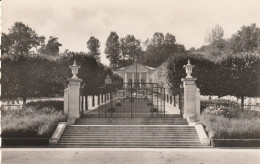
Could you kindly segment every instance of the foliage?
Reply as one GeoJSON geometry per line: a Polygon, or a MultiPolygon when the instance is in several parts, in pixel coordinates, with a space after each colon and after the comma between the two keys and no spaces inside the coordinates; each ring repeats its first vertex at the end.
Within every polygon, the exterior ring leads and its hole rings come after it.
{"type": "Polygon", "coordinates": [[[150,112],[158,112],[158,109],[156,107],[152,107],[150,110],[150,112]]]}
{"type": "Polygon", "coordinates": [[[111,107],[113,108],[109,107],[111,108],[108,108],[108,113],[114,113],[115,112],[115,108],[111,107]]]}
{"type": "Polygon", "coordinates": [[[243,101],[246,96],[254,97],[255,96],[260,96],[260,90],[259,86],[260,82],[259,76],[260,62],[260,57],[250,53],[246,54],[234,55],[228,55],[219,59],[217,62],[214,62],[196,55],[175,55],[167,61],[167,66],[168,72],[167,76],[169,83],[170,92],[173,92],[173,94],[177,94],[179,90],[180,85],[182,84],[181,79],[186,76],[185,69],[182,67],[187,64],[188,59],[190,59],[192,64],[196,66],[193,70],[193,77],[197,78],[196,84],[200,90],[202,95],[217,95],[220,97],[227,95],[232,95],[242,99],[241,104],[243,106],[243,101]]]}
{"type": "Polygon", "coordinates": [[[217,41],[222,40],[224,35],[224,31],[222,27],[219,25],[215,25],[214,28],[212,28],[210,32],[209,32],[205,38],[205,41],[211,44],[217,41]]]}
{"type": "Polygon", "coordinates": [[[91,36],[89,40],[87,42],[87,48],[89,49],[90,55],[94,57],[96,59],[98,60],[96,61],[100,61],[100,49],[99,51],[100,45],[100,41],[96,38],[93,36],[91,36]]]}
{"type": "Polygon", "coordinates": [[[187,64],[188,59],[190,59],[191,63],[196,66],[195,67],[194,71],[193,69],[193,74],[192,76],[197,78],[197,79],[196,83],[198,88],[200,88],[201,94],[206,95],[210,95],[215,92],[216,92],[217,88],[216,87],[216,75],[215,77],[216,71],[214,62],[211,61],[204,58],[193,55],[174,55],[174,56],[170,58],[167,62],[168,62],[167,66],[168,72],[167,76],[169,83],[170,93],[171,91],[173,95],[177,95],[179,92],[180,85],[182,84],[181,79],[185,77],[186,77],[185,69],[182,67],[187,64]]]}
{"type": "Polygon", "coordinates": [[[26,25],[21,22],[15,22],[14,26],[11,27],[8,34],[2,34],[3,42],[2,49],[2,53],[5,53],[9,55],[13,55],[28,54],[32,47],[33,48],[34,47],[35,48],[43,43],[45,39],[43,36],[38,36],[36,32],[31,28],[27,25],[26,25]]]}
{"type": "Polygon", "coordinates": [[[256,24],[253,24],[249,26],[244,26],[235,34],[231,37],[229,41],[230,41],[231,50],[235,53],[244,52],[252,52],[255,48],[260,47],[260,28],[257,27],[256,24]]]}
{"type": "Polygon", "coordinates": [[[145,43],[146,47],[147,47],[145,52],[144,53],[144,58],[142,61],[142,63],[149,66],[156,67],[160,66],[163,62],[171,56],[172,56],[176,53],[182,53],[186,51],[184,46],[175,43],[176,41],[175,36],[171,34],[167,33],[164,38],[164,36],[163,33],[156,32],[151,39],[147,39],[147,40],[145,43]]]}
{"type": "Polygon", "coordinates": [[[50,56],[57,56],[59,53],[59,47],[63,45],[58,42],[58,38],[50,36],[48,41],[46,45],[44,43],[38,51],[39,53],[44,54],[50,56]]]}
{"type": "Polygon", "coordinates": [[[142,53],[141,44],[140,46],[140,41],[137,39],[132,35],[128,35],[125,37],[120,39],[120,46],[122,57],[129,60],[134,61],[134,59],[141,55],[142,53]]]}
{"type": "Polygon", "coordinates": [[[99,90],[99,87],[103,86],[105,81],[106,76],[108,75],[111,77],[112,81],[116,81],[121,80],[121,77],[120,77],[112,72],[109,68],[96,61],[94,57],[89,55],[85,53],[70,52],[68,55],[61,58],[58,61],[61,71],[62,69],[65,75],[63,75],[64,79],[62,80],[67,81],[67,77],[71,77],[71,72],[69,68],[69,67],[74,61],[82,68],[80,68],[78,73],[78,77],[83,80],[82,85],[83,85],[82,92],[83,95],[94,95],[98,94],[99,90]]]}
{"type": "Polygon", "coordinates": [[[48,59],[45,57],[38,56],[20,55],[15,57],[7,56],[2,59],[2,94],[3,98],[8,99],[14,99],[20,97],[22,97],[25,104],[27,98],[36,97],[54,97],[58,94],[62,95],[64,89],[68,83],[68,80],[71,76],[71,71],[69,67],[73,62],[74,60],[78,62],[76,63],[81,66],[78,76],[83,80],[83,94],[97,94],[100,86],[104,85],[104,80],[107,75],[110,75],[113,80],[117,80],[121,79],[118,75],[114,75],[109,68],[97,62],[95,58],[84,53],[78,53],[70,52],[68,56],[64,56],[56,60],[56,61],[48,59]]]}
{"type": "Polygon", "coordinates": [[[50,96],[53,97],[61,91],[64,87],[62,81],[59,81],[59,74],[58,74],[56,62],[43,57],[38,56],[20,55],[15,57],[7,56],[2,58],[2,89],[2,93],[3,98],[8,99],[12,99],[22,97],[25,104],[27,97],[46,97],[50,96]]]}
{"type": "Polygon", "coordinates": [[[29,107],[31,106],[35,108],[36,109],[49,108],[53,108],[57,110],[58,111],[63,111],[64,107],[64,103],[63,101],[51,100],[47,100],[45,101],[32,101],[27,103],[26,106],[29,107]]]}
{"type": "Polygon", "coordinates": [[[200,102],[201,110],[202,112],[205,108],[214,106],[217,107],[239,107],[239,104],[236,102],[224,99],[217,99],[213,100],[201,100],[200,102]]]}
{"type": "Polygon", "coordinates": [[[118,106],[122,106],[121,102],[116,102],[116,104],[114,105],[118,106]]]}
{"type": "Polygon", "coordinates": [[[107,55],[106,57],[108,58],[110,62],[110,66],[113,68],[116,68],[118,66],[118,62],[120,58],[120,47],[119,38],[117,34],[115,33],[117,32],[111,32],[108,38],[107,37],[105,52],[107,55]]]}
{"type": "Polygon", "coordinates": [[[39,110],[35,109],[31,107],[27,107],[29,108],[24,108],[20,110],[12,110],[2,111],[2,132],[1,136],[4,138],[50,138],[55,129],[59,121],[64,121],[65,119],[64,115],[62,115],[62,112],[55,110],[57,109],[49,108],[43,108],[39,110]]]}
{"type": "Polygon", "coordinates": [[[259,86],[260,82],[259,80],[260,60],[259,56],[249,53],[241,53],[243,54],[235,55],[225,55],[227,56],[221,58],[217,63],[219,69],[218,70],[218,76],[219,92],[222,92],[217,95],[233,95],[242,99],[241,103],[243,104],[244,97],[249,96],[251,97],[260,96],[260,92],[259,86]]]}

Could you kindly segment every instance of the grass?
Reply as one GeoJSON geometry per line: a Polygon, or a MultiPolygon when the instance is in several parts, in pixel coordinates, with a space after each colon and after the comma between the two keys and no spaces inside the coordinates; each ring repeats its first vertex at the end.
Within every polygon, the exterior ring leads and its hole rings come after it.
{"type": "Polygon", "coordinates": [[[260,139],[260,112],[256,111],[240,110],[242,109],[233,108],[221,107],[223,108],[217,107],[219,108],[210,107],[212,108],[206,108],[202,114],[201,117],[201,121],[203,124],[208,134],[211,139],[260,139]]]}
{"type": "Polygon", "coordinates": [[[55,108],[47,107],[41,109],[37,109],[33,107],[25,107],[25,108],[18,110],[3,110],[2,113],[2,132],[1,136],[4,138],[50,138],[55,129],[58,123],[58,122],[63,121],[65,120],[65,116],[63,115],[61,111],[57,111],[55,108]]]}

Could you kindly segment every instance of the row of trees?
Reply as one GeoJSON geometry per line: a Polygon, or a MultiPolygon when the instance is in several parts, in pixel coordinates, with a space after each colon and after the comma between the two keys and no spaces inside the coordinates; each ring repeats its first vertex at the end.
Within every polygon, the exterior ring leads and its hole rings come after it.
{"type": "Polygon", "coordinates": [[[89,53],[79,53],[66,51],[60,56],[59,48],[63,45],[58,42],[58,38],[50,36],[47,42],[45,42],[45,36],[40,36],[31,28],[21,22],[16,22],[9,30],[8,34],[2,33],[2,42],[1,49],[2,55],[1,59],[2,65],[2,76],[1,80],[2,88],[2,98],[7,99],[14,99],[20,97],[22,97],[25,104],[27,98],[36,97],[52,97],[57,95],[61,96],[65,87],[68,83],[68,78],[71,77],[71,71],[68,69],[75,59],[81,67],[79,71],[79,76],[83,81],[83,94],[97,94],[99,87],[103,85],[106,76],[109,75],[115,80],[120,80],[120,77],[112,73],[110,69],[100,63],[99,51],[100,43],[95,37],[91,37],[87,43],[89,53]]]}
{"type": "Polygon", "coordinates": [[[72,75],[69,66],[72,65],[74,60],[78,62],[76,63],[81,66],[78,76],[83,80],[83,95],[91,94],[89,95],[98,94],[100,86],[104,85],[105,77],[109,74],[112,78],[112,80],[122,80],[118,75],[113,74],[111,70],[107,67],[97,62],[95,58],[85,53],[78,53],[72,52],[67,55],[69,56],[64,56],[56,60],[51,60],[45,57],[36,54],[32,55],[24,55],[24,54],[14,57],[6,56],[2,58],[2,98],[7,99],[14,99],[19,97],[23,98],[25,104],[27,98],[38,97],[47,97],[62,96],[64,88],[68,85],[68,80],[72,75]]]}
{"type": "Polygon", "coordinates": [[[170,58],[170,59],[167,63],[167,74],[170,91],[171,91],[173,95],[177,95],[181,84],[181,79],[186,76],[183,66],[187,64],[187,60],[190,59],[192,64],[196,66],[193,72],[193,76],[198,78],[196,82],[199,89],[200,88],[202,95],[216,95],[220,97],[228,95],[232,95],[240,98],[243,106],[245,97],[255,97],[260,96],[260,86],[259,88],[260,80],[260,59],[259,55],[252,53],[239,53],[241,54],[228,55],[224,56],[218,60],[214,62],[210,60],[200,57],[193,55],[178,55],[170,58]]]}

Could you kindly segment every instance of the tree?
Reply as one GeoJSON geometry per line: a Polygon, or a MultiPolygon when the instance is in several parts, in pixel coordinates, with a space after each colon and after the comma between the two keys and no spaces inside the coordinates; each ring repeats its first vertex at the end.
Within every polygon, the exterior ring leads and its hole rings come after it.
{"type": "Polygon", "coordinates": [[[239,54],[231,54],[223,57],[218,63],[218,64],[221,69],[218,71],[221,75],[221,79],[217,82],[221,84],[221,86],[222,96],[227,95],[233,95],[239,98],[241,98],[241,104],[243,107],[245,97],[256,97],[260,96],[259,87],[259,78],[260,58],[254,54],[250,53],[241,53],[239,54]]]}
{"type": "Polygon", "coordinates": [[[251,52],[258,47],[260,47],[260,28],[256,27],[256,24],[252,24],[251,26],[243,26],[237,33],[232,36],[230,40],[229,40],[231,45],[231,49],[234,53],[245,52],[251,52]]]}
{"type": "Polygon", "coordinates": [[[55,70],[56,66],[54,61],[51,61],[46,58],[38,56],[33,56],[21,54],[21,55],[14,57],[16,58],[11,58],[11,56],[5,56],[2,60],[2,87],[3,91],[2,97],[8,99],[12,99],[22,97],[25,105],[27,98],[34,97],[42,97],[53,96],[58,93],[60,93],[62,86],[58,80],[58,83],[55,79],[60,77],[59,74],[53,74],[53,70],[55,70]]]}
{"type": "Polygon", "coordinates": [[[58,42],[58,38],[50,36],[48,41],[46,45],[44,43],[38,51],[39,53],[53,57],[53,56],[57,56],[59,53],[59,47],[63,45],[58,42]]]}
{"type": "Polygon", "coordinates": [[[156,47],[162,46],[164,42],[164,37],[163,33],[155,32],[152,39],[151,40],[151,44],[156,47]]]}
{"type": "Polygon", "coordinates": [[[134,61],[135,58],[139,56],[142,52],[141,46],[140,45],[140,41],[136,39],[133,35],[128,35],[124,38],[121,38],[120,41],[120,46],[122,57],[128,59],[132,61],[134,61]]]}
{"type": "Polygon", "coordinates": [[[174,45],[176,41],[176,39],[174,35],[167,33],[165,36],[164,44],[169,45],[174,45]]]}
{"type": "Polygon", "coordinates": [[[100,61],[100,49],[99,51],[100,45],[100,41],[96,38],[93,36],[91,36],[89,40],[87,42],[87,47],[89,50],[90,55],[94,57],[94,59],[95,57],[97,61],[100,61]]]}
{"type": "Polygon", "coordinates": [[[2,38],[1,43],[2,41],[1,50],[2,55],[3,54],[7,54],[9,51],[12,44],[12,42],[8,35],[7,35],[4,33],[2,33],[2,35],[1,40],[2,38]]]}
{"type": "Polygon", "coordinates": [[[42,36],[38,36],[36,32],[27,25],[26,25],[21,22],[17,22],[9,29],[9,33],[6,35],[7,34],[2,34],[2,37],[4,37],[4,40],[3,47],[6,53],[11,54],[19,55],[22,54],[28,54],[30,50],[34,47],[35,48],[43,43],[44,43],[45,38],[42,36]]]}
{"type": "Polygon", "coordinates": [[[211,44],[222,39],[223,39],[224,33],[224,32],[223,28],[219,25],[215,25],[207,35],[205,38],[205,41],[209,43],[210,44],[211,44]]]}
{"type": "Polygon", "coordinates": [[[113,69],[117,67],[118,66],[118,62],[120,58],[120,47],[119,38],[117,34],[115,33],[117,32],[111,32],[108,38],[107,37],[105,52],[107,54],[106,56],[109,60],[110,61],[110,65],[113,69]]]}

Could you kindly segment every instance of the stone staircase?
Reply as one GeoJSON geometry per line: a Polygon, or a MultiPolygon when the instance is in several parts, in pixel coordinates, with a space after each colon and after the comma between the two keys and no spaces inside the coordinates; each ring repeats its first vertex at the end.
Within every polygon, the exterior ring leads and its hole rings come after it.
{"type": "Polygon", "coordinates": [[[114,148],[122,148],[120,147],[129,148],[159,148],[182,147],[208,147],[201,144],[194,126],[189,126],[186,119],[180,118],[167,117],[165,118],[120,118],[115,118],[111,119],[105,118],[79,118],[75,125],[67,126],[62,134],[58,143],[52,146],[56,147],[85,148],[100,148],[98,147],[107,148],[105,147],[114,148]]]}

